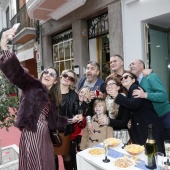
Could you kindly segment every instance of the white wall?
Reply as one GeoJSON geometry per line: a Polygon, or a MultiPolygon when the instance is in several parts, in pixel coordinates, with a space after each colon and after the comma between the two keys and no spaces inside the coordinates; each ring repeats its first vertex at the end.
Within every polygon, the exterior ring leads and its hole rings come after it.
{"type": "Polygon", "coordinates": [[[162,15],[168,13],[170,13],[170,0],[121,0],[122,6],[122,12],[123,32],[123,39],[124,51],[125,69],[127,69],[129,64],[132,60],[136,58],[145,59],[144,44],[144,24],[146,20],[154,17],[162,15]]]}

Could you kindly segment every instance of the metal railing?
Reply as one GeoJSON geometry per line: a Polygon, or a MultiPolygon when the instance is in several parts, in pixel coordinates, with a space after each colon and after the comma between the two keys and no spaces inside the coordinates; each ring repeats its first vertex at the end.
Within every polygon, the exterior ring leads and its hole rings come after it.
{"type": "Polygon", "coordinates": [[[11,20],[10,23],[11,21],[11,26],[12,26],[16,23],[21,23],[20,27],[19,27],[17,32],[21,31],[23,28],[27,27],[31,27],[36,28],[36,24],[37,20],[33,19],[30,19],[27,12],[26,3],[11,20]]]}

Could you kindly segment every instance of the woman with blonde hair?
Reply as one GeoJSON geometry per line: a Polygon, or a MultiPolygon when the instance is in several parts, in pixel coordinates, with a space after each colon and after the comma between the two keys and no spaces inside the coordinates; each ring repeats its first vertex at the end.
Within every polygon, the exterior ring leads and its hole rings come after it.
{"type": "Polygon", "coordinates": [[[76,155],[77,151],[80,151],[80,147],[79,145],[81,141],[81,135],[82,137],[81,133],[82,129],[86,126],[86,122],[85,118],[86,114],[86,111],[89,106],[88,103],[89,103],[88,98],[89,98],[90,88],[87,86],[85,86],[81,88],[77,93],[78,93],[79,107],[78,113],[80,117],[80,118],[79,122],[75,123],[74,126],[74,131],[71,136],[70,152],[72,160],[72,162],[74,170],[77,170],[77,168],[76,155]]]}
{"type": "Polygon", "coordinates": [[[62,140],[62,146],[58,148],[56,148],[56,154],[61,155],[62,155],[65,169],[68,170],[72,170],[73,168],[73,167],[70,154],[69,152],[70,140],[71,135],[74,131],[74,123],[75,123],[80,120],[79,119],[78,115],[77,117],[79,104],[78,101],[78,96],[75,90],[77,79],[76,73],[72,70],[65,70],[61,73],[60,80],[60,87],[62,96],[62,100],[59,106],[59,114],[63,116],[67,116],[68,118],[68,124],[66,128],[67,129],[59,132],[62,133],[64,138],[62,140]],[[61,153],[59,152],[60,150],[61,152],[61,153]]]}

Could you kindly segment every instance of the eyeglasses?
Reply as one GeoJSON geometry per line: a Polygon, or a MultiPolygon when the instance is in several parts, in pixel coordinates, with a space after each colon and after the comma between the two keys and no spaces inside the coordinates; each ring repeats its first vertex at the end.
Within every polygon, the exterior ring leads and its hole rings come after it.
{"type": "Polygon", "coordinates": [[[120,79],[121,82],[123,79],[128,79],[126,78],[131,77],[133,80],[133,77],[129,75],[124,75],[126,76],[122,76],[120,79]]]}
{"type": "Polygon", "coordinates": [[[108,87],[114,85],[114,84],[117,85],[116,83],[110,83],[105,85],[107,86],[105,87],[108,87]]]}
{"type": "Polygon", "coordinates": [[[48,72],[50,71],[46,70],[43,72],[43,74],[48,75],[49,75],[54,78],[57,77],[57,74],[53,72],[48,72]]]}
{"type": "Polygon", "coordinates": [[[72,81],[73,82],[76,80],[72,77],[67,75],[68,74],[64,74],[62,75],[65,79],[68,78],[68,80],[72,81]]]}

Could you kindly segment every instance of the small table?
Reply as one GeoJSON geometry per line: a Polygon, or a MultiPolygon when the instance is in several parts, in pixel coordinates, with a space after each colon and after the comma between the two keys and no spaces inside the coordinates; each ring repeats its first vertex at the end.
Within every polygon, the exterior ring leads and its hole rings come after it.
{"type": "MultiPolygon", "coordinates": [[[[77,153],[76,157],[77,161],[77,166],[78,170],[113,170],[114,166],[113,163],[115,159],[116,158],[120,157],[124,157],[124,155],[128,155],[126,156],[131,157],[125,150],[121,148],[123,145],[121,142],[119,145],[113,148],[109,148],[108,155],[108,159],[110,159],[110,161],[109,163],[105,163],[103,162],[104,156],[92,156],[88,154],[88,150],[90,149],[87,149],[77,153]]],[[[134,170],[145,170],[149,169],[145,167],[144,159],[145,157],[144,152],[143,152],[138,155],[134,157],[136,157],[140,159],[140,160],[135,167],[129,169],[134,170]]],[[[103,146],[101,142],[100,144],[93,146],[95,147],[99,147],[103,148],[103,146]]]]}

